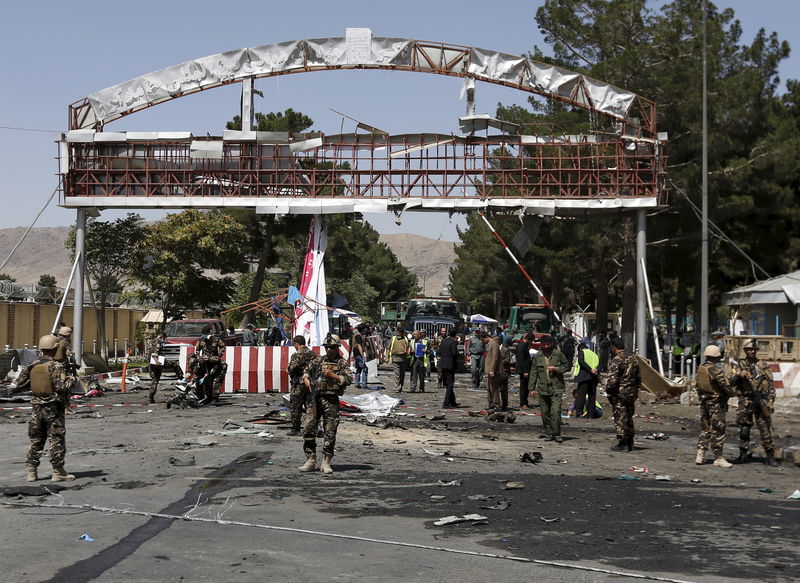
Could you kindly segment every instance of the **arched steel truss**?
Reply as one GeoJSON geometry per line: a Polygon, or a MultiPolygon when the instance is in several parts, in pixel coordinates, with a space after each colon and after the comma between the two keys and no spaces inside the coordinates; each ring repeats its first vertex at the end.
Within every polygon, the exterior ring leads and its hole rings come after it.
{"type": "Polygon", "coordinates": [[[663,180],[665,157],[655,126],[655,104],[630,92],[573,72],[522,57],[482,49],[404,39],[372,37],[369,29],[348,29],[346,38],[300,40],[227,52],[179,64],[99,91],[70,106],[70,130],[60,143],[65,206],[111,208],[254,206],[262,212],[318,213],[351,211],[374,212],[412,208],[424,210],[468,210],[472,208],[520,208],[527,212],[570,215],[613,209],[653,207],[666,202],[663,180]],[[519,136],[519,127],[482,116],[462,117],[462,135],[422,134],[391,136],[369,127],[366,134],[325,135],[227,131],[221,137],[196,137],[188,132],[105,132],[105,124],[146,108],[196,92],[236,82],[285,74],[338,69],[383,69],[449,75],[498,84],[558,100],[613,120],[608,133],[567,136],[519,136]]]}

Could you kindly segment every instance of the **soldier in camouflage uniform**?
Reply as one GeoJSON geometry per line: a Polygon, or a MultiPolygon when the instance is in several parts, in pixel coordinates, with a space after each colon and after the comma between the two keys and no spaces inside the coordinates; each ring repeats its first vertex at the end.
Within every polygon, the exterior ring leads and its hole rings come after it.
{"type": "Polygon", "coordinates": [[[641,380],[639,365],[634,355],[624,355],[624,340],[620,337],[615,337],[611,342],[610,348],[613,358],[610,364],[605,388],[612,410],[618,443],[610,448],[615,451],[632,451],[635,431],[633,420],[635,409],[635,402],[638,397],[641,380]]]}
{"type": "Polygon", "coordinates": [[[738,404],[736,421],[740,428],[740,456],[734,463],[745,463],[749,457],[750,434],[754,422],[758,427],[761,439],[761,444],[767,456],[766,463],[774,468],[779,465],[774,456],[774,444],[771,425],[771,417],[774,410],[775,390],[772,372],[767,362],[757,358],[757,342],[751,339],[743,347],[746,357],[737,361],[732,377],[735,383],[738,404]]]}
{"type": "Polygon", "coordinates": [[[728,468],[733,466],[723,456],[723,449],[726,433],[726,421],[725,416],[728,398],[732,396],[733,391],[724,372],[719,365],[721,358],[721,351],[717,345],[708,345],[705,350],[706,362],[699,366],[696,374],[698,395],[700,400],[701,410],[701,429],[697,449],[696,464],[700,465],[704,463],[706,450],[711,449],[714,459],[713,466],[728,468]]]}
{"type": "Polygon", "coordinates": [[[189,368],[198,380],[198,395],[201,399],[201,404],[210,404],[214,399],[214,390],[218,380],[221,385],[221,379],[227,367],[222,361],[225,348],[224,342],[216,335],[211,333],[211,325],[205,325],[202,330],[202,336],[196,346],[194,362],[189,361],[189,368]]]}
{"type": "Polygon", "coordinates": [[[42,355],[23,370],[17,381],[17,390],[30,386],[32,393],[32,415],[28,428],[30,442],[27,454],[27,481],[36,481],[38,477],[38,468],[45,443],[49,437],[50,443],[49,457],[52,468],[52,481],[56,482],[75,479],[75,476],[66,472],[64,466],[66,452],[65,433],[65,410],[68,405],[70,392],[75,382],[74,377],[68,375],[63,365],[53,358],[60,345],[58,337],[51,335],[40,338],[39,345],[42,355]]]}
{"type": "Polygon", "coordinates": [[[61,326],[58,331],[57,338],[58,345],[54,354],[53,359],[60,363],[69,371],[74,371],[75,356],[71,344],[71,339],[72,329],[66,326],[61,326]]]}
{"type": "Polygon", "coordinates": [[[290,397],[291,421],[291,429],[286,435],[300,435],[302,417],[303,411],[303,407],[309,395],[309,390],[303,382],[303,376],[306,368],[316,356],[306,345],[305,337],[298,335],[293,338],[293,344],[296,351],[292,356],[288,365],[287,370],[290,379],[291,387],[290,397]]]}
{"type": "Polygon", "coordinates": [[[333,473],[330,462],[334,454],[336,435],[339,419],[339,398],[344,392],[346,387],[352,383],[353,377],[347,361],[340,356],[339,336],[329,335],[324,344],[326,355],[314,358],[306,367],[303,378],[304,383],[311,391],[311,398],[305,414],[303,427],[304,449],[307,460],[299,469],[304,473],[320,469],[325,474],[333,473]],[[316,451],[316,439],[317,427],[320,416],[323,420],[324,434],[323,459],[319,467],[317,466],[316,451]]]}

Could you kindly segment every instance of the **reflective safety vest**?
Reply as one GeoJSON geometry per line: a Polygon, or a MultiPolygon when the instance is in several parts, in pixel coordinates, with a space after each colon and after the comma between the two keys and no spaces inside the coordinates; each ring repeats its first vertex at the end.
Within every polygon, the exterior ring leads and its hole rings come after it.
{"type": "Polygon", "coordinates": [[[50,376],[48,363],[42,363],[33,367],[30,372],[30,380],[32,395],[39,397],[51,397],[54,393],[54,389],[51,377],[50,376]]]}
{"type": "MultiPolygon", "coordinates": [[[[598,355],[593,351],[587,348],[582,350],[584,362],[592,369],[597,369],[599,365],[600,360],[598,355]]],[[[576,357],[572,373],[574,377],[579,373],[580,367],[578,359],[576,357]]]]}

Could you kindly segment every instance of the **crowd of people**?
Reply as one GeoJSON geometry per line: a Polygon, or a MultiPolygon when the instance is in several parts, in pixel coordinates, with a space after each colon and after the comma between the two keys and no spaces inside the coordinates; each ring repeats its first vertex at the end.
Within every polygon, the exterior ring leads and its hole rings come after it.
{"type": "MultiPolygon", "coordinates": [[[[405,377],[409,377],[408,393],[424,393],[434,371],[437,377],[437,389],[444,389],[443,408],[458,408],[454,380],[461,361],[466,361],[473,388],[486,387],[486,414],[509,411],[509,378],[518,378],[520,410],[539,407],[544,441],[563,443],[562,418],[569,375],[575,382],[570,408],[571,416],[597,419],[604,412],[596,394],[602,378],[617,435],[612,451],[634,450],[634,414],[641,384],[639,358],[627,351],[621,336],[600,334],[599,347],[589,338],[578,339],[568,330],[562,337],[528,332],[515,342],[506,330],[473,330],[467,338],[457,329],[444,327],[431,340],[423,330],[406,331],[399,327],[385,342],[376,341],[378,329],[365,323],[350,332],[350,359],[343,358],[340,336],[329,333],[323,344],[324,352],[318,356],[307,347],[303,335],[291,339],[295,350],[286,371],[290,379],[290,435],[302,435],[306,461],[299,470],[331,473],[339,418],[339,398],[351,383],[360,388],[368,387],[367,361],[380,355],[391,365],[395,393],[406,392],[405,377]],[[323,437],[322,458],[318,460],[316,438],[323,437]]],[[[726,468],[733,466],[723,455],[728,398],[738,396],[739,456],[734,463],[746,463],[750,457],[751,427],[757,426],[768,465],[777,466],[771,425],[775,392],[770,365],[757,357],[757,344],[754,339],[744,345],[744,357],[735,361],[727,372],[722,367],[722,350],[715,341],[705,349],[706,362],[698,368],[696,388],[701,404],[701,427],[695,463],[704,464],[707,451],[711,450],[714,466],[726,468]]],[[[33,410],[28,429],[30,440],[27,458],[28,481],[37,481],[39,463],[45,443],[49,439],[53,481],[75,479],[64,470],[65,442],[65,411],[76,379],[67,327],[60,327],[59,336],[46,335],[39,340],[40,357],[22,370],[14,390],[31,389],[33,410]]],[[[189,360],[187,376],[196,382],[197,405],[212,403],[227,366],[223,358],[225,346],[208,325],[189,360]]],[[[164,333],[159,333],[149,343],[151,382],[148,401],[153,402],[163,367],[164,333]]],[[[180,390],[173,399],[181,400],[180,390]]]]}

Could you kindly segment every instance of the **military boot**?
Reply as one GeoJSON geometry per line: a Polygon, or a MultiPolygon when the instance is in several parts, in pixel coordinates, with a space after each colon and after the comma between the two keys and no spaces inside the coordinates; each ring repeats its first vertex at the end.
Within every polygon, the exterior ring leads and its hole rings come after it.
{"type": "Polygon", "coordinates": [[[633,450],[634,446],[634,438],[635,437],[631,436],[626,439],[626,448],[629,452],[633,450]]]}
{"type": "Polygon", "coordinates": [[[320,468],[323,473],[328,474],[334,473],[330,464],[331,456],[327,455],[324,455],[320,468]]]}
{"type": "Polygon", "coordinates": [[[75,475],[69,474],[65,471],[63,467],[54,467],[52,471],[52,482],[70,481],[75,479],[75,475]]]}
{"type": "Polygon", "coordinates": [[[742,464],[746,463],[749,456],[748,455],[748,448],[743,448],[739,448],[740,453],[739,457],[735,460],[734,461],[735,464],[742,464]]]}
{"type": "Polygon", "coordinates": [[[154,404],[155,402],[155,398],[156,390],[152,389],[151,389],[149,393],[149,398],[148,402],[151,404],[154,404]]]}
{"type": "Polygon", "coordinates": [[[765,464],[771,467],[778,467],[779,465],[778,461],[775,459],[774,454],[774,450],[767,450],[766,453],[767,458],[766,459],[765,464]]]}
{"type": "Polygon", "coordinates": [[[27,481],[34,482],[38,480],[38,474],[37,467],[33,465],[27,465],[27,481]]]}
{"type": "Polygon", "coordinates": [[[315,471],[319,469],[317,465],[316,454],[308,455],[306,462],[298,469],[302,472],[310,472],[315,471]]]}
{"type": "Polygon", "coordinates": [[[705,449],[703,448],[698,448],[696,457],[695,461],[696,465],[702,465],[704,464],[705,456],[705,449]]]}
{"type": "Polygon", "coordinates": [[[627,449],[627,439],[625,438],[618,438],[618,443],[610,448],[611,450],[616,451],[623,451],[627,449]]]}

